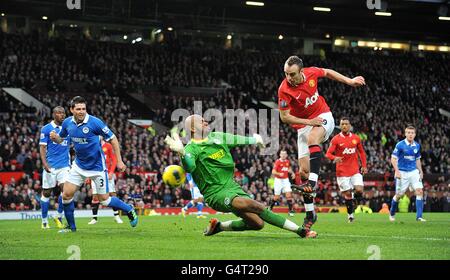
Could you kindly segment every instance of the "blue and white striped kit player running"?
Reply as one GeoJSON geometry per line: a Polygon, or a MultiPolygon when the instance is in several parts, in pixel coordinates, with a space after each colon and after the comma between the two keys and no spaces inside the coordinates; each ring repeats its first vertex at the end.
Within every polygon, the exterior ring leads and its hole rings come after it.
{"type": "Polygon", "coordinates": [[[398,159],[398,168],[400,171],[401,178],[396,180],[396,194],[403,195],[406,191],[410,185],[414,190],[419,189],[424,187],[421,180],[419,171],[416,165],[416,160],[421,158],[420,150],[421,148],[420,144],[414,141],[410,143],[405,139],[399,142],[398,142],[391,156],[398,159]]]}
{"type": "Polygon", "coordinates": [[[99,119],[93,116],[86,114],[86,117],[82,123],[77,124],[74,117],[65,118],[59,136],[64,138],[69,135],[74,147],[76,153],[76,157],[68,176],[67,181],[80,187],[88,177],[95,182],[96,193],[101,194],[105,194],[109,192],[108,181],[108,175],[106,167],[105,158],[103,153],[99,136],[101,136],[107,141],[111,140],[115,136],[105,124],[99,119]]]}
{"type": "Polygon", "coordinates": [[[50,173],[44,169],[42,176],[42,185],[43,189],[47,189],[54,188],[58,184],[64,183],[66,177],[69,171],[70,167],[70,139],[68,138],[64,139],[62,143],[58,144],[52,141],[49,136],[51,131],[55,130],[58,134],[62,127],[55,125],[57,124],[53,121],[41,128],[40,140],[39,145],[47,146],[46,160],[50,167],[50,173]]]}

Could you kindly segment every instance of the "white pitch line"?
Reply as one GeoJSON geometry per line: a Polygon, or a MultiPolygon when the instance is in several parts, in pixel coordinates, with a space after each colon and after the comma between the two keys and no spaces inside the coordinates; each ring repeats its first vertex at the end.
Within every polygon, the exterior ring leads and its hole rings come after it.
{"type": "MultiPolygon", "coordinates": [[[[338,237],[363,238],[374,238],[392,240],[390,239],[411,240],[432,241],[450,241],[450,239],[446,238],[423,237],[415,237],[393,236],[384,236],[362,235],[340,234],[318,233],[318,234],[319,239],[321,236],[338,237]]],[[[278,235],[291,235],[294,233],[282,232],[278,233],[266,232],[254,232],[257,234],[278,235]]],[[[244,231],[236,232],[230,231],[228,231],[224,234],[232,233],[236,233],[240,234],[247,233],[244,231]]]]}
{"type": "Polygon", "coordinates": [[[372,238],[391,239],[410,240],[416,240],[435,241],[450,241],[450,239],[444,238],[424,237],[415,237],[395,236],[383,236],[363,235],[357,235],[337,234],[332,234],[324,233],[320,235],[335,237],[345,237],[364,238],[372,238]]]}

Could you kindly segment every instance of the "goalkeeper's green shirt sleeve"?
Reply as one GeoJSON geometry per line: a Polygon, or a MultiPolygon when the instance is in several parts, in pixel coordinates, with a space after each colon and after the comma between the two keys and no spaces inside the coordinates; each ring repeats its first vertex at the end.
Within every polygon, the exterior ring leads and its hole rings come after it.
{"type": "Polygon", "coordinates": [[[181,157],[181,161],[186,172],[191,173],[196,169],[196,160],[197,156],[193,147],[194,146],[189,145],[185,147],[185,155],[181,157]]]}
{"type": "Polygon", "coordinates": [[[249,137],[238,135],[231,134],[229,133],[215,132],[213,137],[217,138],[216,137],[222,140],[225,144],[231,148],[238,146],[249,145],[257,144],[256,143],[256,139],[253,137],[249,137]]]}

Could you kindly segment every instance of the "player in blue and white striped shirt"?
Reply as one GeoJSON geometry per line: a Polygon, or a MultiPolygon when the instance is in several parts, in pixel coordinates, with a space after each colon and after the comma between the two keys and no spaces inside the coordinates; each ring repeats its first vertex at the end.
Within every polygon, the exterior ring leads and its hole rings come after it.
{"type": "Polygon", "coordinates": [[[75,96],[71,102],[71,110],[73,117],[66,118],[63,122],[61,130],[58,135],[55,130],[50,133],[50,138],[57,143],[61,143],[65,137],[70,136],[71,142],[73,143],[76,156],[65,182],[63,190],[63,204],[65,216],[69,224],[68,228],[60,231],[63,232],[76,231],[74,215],[74,206],[73,197],[77,187],[81,186],[88,177],[96,183],[91,186],[95,187],[100,201],[104,206],[117,208],[127,213],[131,226],[135,227],[138,221],[138,217],[133,207],[125,203],[116,197],[109,197],[108,173],[100,141],[100,136],[112,144],[117,161],[117,167],[120,171],[124,171],[126,167],[122,160],[119,143],[116,137],[104,123],[99,119],[86,113],[86,101],[81,96],[75,96]]]}
{"type": "Polygon", "coordinates": [[[421,162],[420,145],[418,142],[414,141],[416,134],[416,130],[414,126],[408,125],[405,130],[405,139],[397,143],[391,158],[391,162],[395,171],[396,189],[396,193],[392,201],[390,211],[390,221],[395,221],[395,213],[398,201],[405,193],[410,185],[415,190],[416,198],[416,220],[423,222],[427,221],[422,217],[424,201],[423,200],[423,183],[422,185],[423,174],[421,162]]]}
{"type": "MultiPolygon", "coordinates": [[[[49,123],[41,128],[40,139],[39,143],[41,160],[44,168],[42,175],[42,191],[40,200],[42,216],[42,229],[50,229],[48,221],[48,212],[50,204],[50,196],[53,188],[57,185],[61,190],[70,168],[70,156],[69,152],[70,146],[70,138],[63,139],[60,145],[50,140],[50,132],[54,130],[59,133],[62,123],[66,116],[64,108],[60,106],[58,106],[53,109],[53,120],[49,123]]],[[[59,228],[63,228],[61,217],[63,211],[62,202],[62,197],[60,194],[58,201],[57,217],[55,217],[55,222],[59,228]]]]}

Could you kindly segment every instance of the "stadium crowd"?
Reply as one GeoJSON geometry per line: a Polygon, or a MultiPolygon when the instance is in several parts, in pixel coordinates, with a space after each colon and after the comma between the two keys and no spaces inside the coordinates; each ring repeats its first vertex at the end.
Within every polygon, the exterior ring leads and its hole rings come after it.
{"type": "MultiPolygon", "coordinates": [[[[83,91],[89,94],[88,112],[102,118],[116,134],[121,145],[122,155],[128,168],[117,181],[119,197],[138,206],[152,208],[158,207],[183,206],[191,195],[186,189],[172,189],[162,184],[161,173],[165,166],[180,163],[164,144],[164,135],[153,135],[149,131],[133,125],[126,120],[137,116],[122,93],[144,91],[148,87],[218,87],[225,83],[229,87],[221,94],[207,98],[184,97],[163,95],[161,100],[162,108],[156,111],[154,120],[171,127],[170,114],[174,108],[192,109],[193,100],[203,100],[203,109],[214,108],[221,110],[239,108],[245,110],[255,107],[254,100],[269,100],[277,102],[277,88],[283,77],[281,65],[289,54],[276,52],[247,52],[243,50],[230,50],[203,48],[193,45],[182,48],[180,44],[148,46],[86,41],[51,40],[33,35],[15,35],[0,33],[0,87],[12,86],[25,88],[48,106],[67,105],[69,88],[68,83],[81,85],[83,91]],[[32,90],[43,81],[46,85],[46,92],[32,90]]],[[[326,57],[304,56],[304,64],[334,69],[349,76],[362,75],[369,81],[366,88],[354,89],[335,82],[323,80],[319,83],[319,91],[326,99],[337,121],[341,116],[349,116],[355,130],[363,140],[368,159],[369,172],[383,174],[391,169],[389,159],[395,143],[401,138],[406,123],[413,123],[418,129],[417,139],[422,145],[422,159],[425,173],[450,174],[449,124],[437,110],[436,103],[445,107],[449,102],[450,85],[446,74],[450,69],[449,58],[436,55],[427,55],[426,59],[406,54],[391,55],[351,53],[329,53],[326,57]]],[[[2,91],[0,107],[0,172],[25,171],[24,176],[17,182],[0,182],[1,210],[39,209],[42,167],[38,150],[39,129],[50,120],[50,114],[22,105],[2,91]]],[[[236,160],[236,179],[247,193],[268,205],[272,192],[267,182],[276,156],[259,156],[256,147],[241,147],[233,149],[233,156],[236,160]]],[[[442,180],[433,185],[425,184],[425,211],[448,211],[449,183],[442,180]]],[[[382,188],[369,188],[359,203],[367,205],[374,211],[379,211],[383,202],[390,203],[394,188],[388,184],[382,188]]],[[[321,205],[338,205],[342,203],[335,180],[320,181],[317,202],[321,205]]],[[[296,131],[280,123],[280,147],[287,150],[296,169],[296,131]]],[[[86,183],[75,195],[78,209],[89,208],[92,200],[91,188],[86,183]]],[[[322,172],[333,172],[333,165],[324,158],[322,172]]]]}

